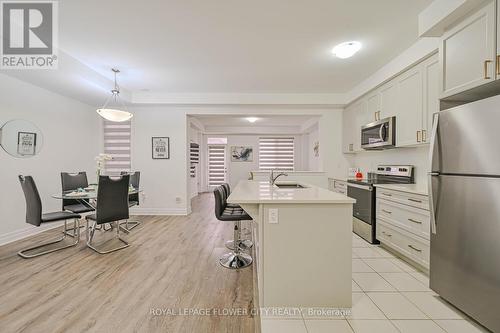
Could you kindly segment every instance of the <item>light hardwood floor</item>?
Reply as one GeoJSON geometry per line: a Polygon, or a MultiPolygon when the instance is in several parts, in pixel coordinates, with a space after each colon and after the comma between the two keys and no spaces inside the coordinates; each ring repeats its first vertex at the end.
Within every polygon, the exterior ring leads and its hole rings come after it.
{"type": "MultiPolygon", "coordinates": [[[[213,195],[203,194],[193,200],[193,213],[188,216],[167,217],[163,216],[139,218],[143,223],[125,237],[132,245],[128,248],[111,254],[100,255],[85,246],[85,239],[76,247],[32,259],[23,259],[16,255],[17,251],[38,242],[59,236],[60,230],[51,230],[27,239],[0,247],[0,332],[219,332],[249,332],[260,331],[259,319],[249,314],[254,306],[254,297],[256,290],[253,267],[237,271],[228,270],[219,265],[218,259],[225,251],[224,242],[232,237],[231,223],[217,221],[213,212],[213,195]],[[222,313],[212,316],[190,315],[177,315],[180,309],[243,309],[248,315],[227,316],[222,313]],[[167,309],[167,315],[152,315],[151,309],[167,309]]],[[[111,236],[110,232],[98,232],[97,236],[111,236]]]]}

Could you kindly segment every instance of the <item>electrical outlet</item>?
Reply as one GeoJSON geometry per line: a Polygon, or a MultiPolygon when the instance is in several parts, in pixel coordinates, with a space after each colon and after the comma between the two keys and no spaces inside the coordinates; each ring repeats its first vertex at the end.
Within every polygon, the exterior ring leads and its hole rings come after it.
{"type": "Polygon", "coordinates": [[[278,209],[269,209],[268,214],[269,214],[268,223],[273,224],[278,224],[279,222],[279,216],[278,209]]]}
{"type": "Polygon", "coordinates": [[[180,197],[176,197],[176,203],[178,204],[182,203],[182,198],[180,197]]]}

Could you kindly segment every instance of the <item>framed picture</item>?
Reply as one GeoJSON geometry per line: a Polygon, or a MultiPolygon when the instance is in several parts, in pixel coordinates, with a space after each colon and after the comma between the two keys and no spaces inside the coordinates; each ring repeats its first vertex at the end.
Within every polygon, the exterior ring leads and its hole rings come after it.
{"type": "Polygon", "coordinates": [[[155,159],[169,159],[170,157],[170,152],[169,137],[152,137],[152,158],[155,159]]]}
{"type": "Polygon", "coordinates": [[[36,151],[36,141],[37,135],[36,133],[26,132],[18,132],[18,140],[17,151],[19,155],[35,155],[36,151]]]}
{"type": "Polygon", "coordinates": [[[315,157],[319,157],[320,152],[319,154],[320,145],[319,141],[315,141],[313,144],[313,149],[314,155],[315,157]]]}
{"type": "Polygon", "coordinates": [[[253,160],[253,147],[245,146],[231,146],[231,161],[236,162],[252,162],[253,160]]]}

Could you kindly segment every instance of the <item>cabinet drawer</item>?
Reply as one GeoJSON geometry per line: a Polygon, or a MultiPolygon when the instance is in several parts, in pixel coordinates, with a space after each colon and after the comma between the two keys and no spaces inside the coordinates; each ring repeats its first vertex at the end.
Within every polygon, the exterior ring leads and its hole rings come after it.
{"type": "Polygon", "coordinates": [[[334,180],[334,188],[339,189],[347,190],[345,189],[347,189],[347,183],[344,181],[334,180]]]}
{"type": "Polygon", "coordinates": [[[383,188],[377,188],[376,195],[377,199],[379,198],[403,204],[422,209],[429,210],[429,204],[428,197],[423,195],[416,194],[385,189],[383,188]]]}
{"type": "Polygon", "coordinates": [[[344,194],[342,195],[347,195],[347,190],[339,189],[340,188],[335,188],[333,191],[337,193],[344,194]]]}
{"type": "Polygon", "coordinates": [[[430,215],[429,211],[402,204],[379,198],[377,200],[377,219],[381,218],[382,219],[407,231],[415,234],[428,240],[430,239],[430,215]]]}
{"type": "Polygon", "coordinates": [[[430,248],[430,242],[397,227],[393,226],[381,219],[377,219],[377,239],[387,246],[424,267],[428,269],[429,268],[430,248]]]}

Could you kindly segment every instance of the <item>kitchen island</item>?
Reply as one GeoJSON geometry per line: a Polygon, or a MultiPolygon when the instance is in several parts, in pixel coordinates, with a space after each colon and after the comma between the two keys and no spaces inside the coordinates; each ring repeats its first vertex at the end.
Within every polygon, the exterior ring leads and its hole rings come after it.
{"type": "Polygon", "coordinates": [[[226,202],[238,204],[254,219],[252,230],[256,256],[254,263],[257,267],[257,275],[260,307],[318,307],[351,308],[351,284],[352,264],[351,260],[352,230],[352,205],[356,201],[346,196],[312,185],[301,183],[278,182],[272,186],[269,182],[257,181],[241,181],[234,189],[226,202]]]}

